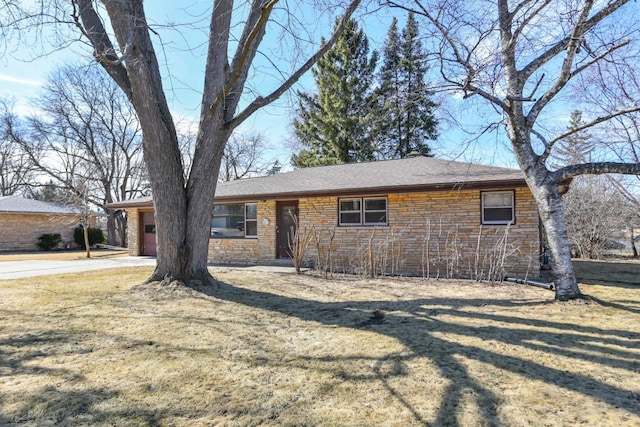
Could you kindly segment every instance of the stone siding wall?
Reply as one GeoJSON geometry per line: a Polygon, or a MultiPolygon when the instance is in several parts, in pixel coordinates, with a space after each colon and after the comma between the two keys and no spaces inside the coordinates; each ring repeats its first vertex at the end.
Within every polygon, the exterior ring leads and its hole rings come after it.
{"type": "MultiPolygon", "coordinates": [[[[481,225],[481,191],[475,190],[388,194],[388,225],[377,227],[364,226],[352,227],[338,227],[338,197],[299,198],[299,213],[300,233],[313,233],[306,259],[318,267],[367,275],[372,269],[376,273],[447,277],[471,277],[476,278],[501,277],[504,273],[535,276],[539,275],[539,222],[535,203],[527,187],[515,189],[516,224],[495,226],[481,225]]],[[[276,255],[275,241],[276,201],[258,202],[258,239],[210,239],[209,258],[211,262],[232,263],[274,263],[276,255]]]]}
{"type": "Polygon", "coordinates": [[[481,211],[480,190],[463,190],[456,192],[435,192],[392,194],[388,195],[388,226],[372,227],[338,227],[338,197],[300,199],[300,228],[314,224],[313,232],[315,236],[307,257],[319,267],[368,275],[373,270],[377,274],[406,274],[423,276],[484,278],[502,276],[506,273],[535,276],[539,275],[539,223],[535,203],[528,189],[515,189],[516,213],[516,224],[508,226],[495,226],[481,225],[481,211]]]}
{"type": "Polygon", "coordinates": [[[37,245],[38,239],[42,234],[49,233],[60,233],[63,242],[71,242],[74,247],[73,240],[73,229],[77,227],[80,221],[79,217],[72,215],[32,214],[6,214],[0,214],[0,251],[26,251],[41,250],[37,245]]]}
{"type": "Polygon", "coordinates": [[[130,209],[126,211],[128,216],[127,221],[127,234],[128,254],[131,256],[137,256],[141,255],[141,239],[139,226],[139,222],[141,217],[141,213],[139,209],[130,209]]]}

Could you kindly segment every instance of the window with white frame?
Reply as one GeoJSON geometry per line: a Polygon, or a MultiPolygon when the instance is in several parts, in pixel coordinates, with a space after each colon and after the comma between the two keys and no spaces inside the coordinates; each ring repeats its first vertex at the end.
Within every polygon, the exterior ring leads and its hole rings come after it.
{"type": "Polygon", "coordinates": [[[233,204],[215,205],[213,209],[213,214],[211,223],[210,237],[244,237],[253,238],[257,237],[257,204],[253,203],[245,204],[233,204]]]}
{"type": "Polygon", "coordinates": [[[515,199],[513,191],[497,191],[493,192],[481,192],[482,208],[482,224],[493,225],[500,225],[513,224],[515,221],[515,199]]]}
{"type": "Polygon", "coordinates": [[[368,198],[349,198],[339,199],[339,226],[351,226],[364,225],[371,226],[387,224],[387,197],[370,197],[368,198]]]}

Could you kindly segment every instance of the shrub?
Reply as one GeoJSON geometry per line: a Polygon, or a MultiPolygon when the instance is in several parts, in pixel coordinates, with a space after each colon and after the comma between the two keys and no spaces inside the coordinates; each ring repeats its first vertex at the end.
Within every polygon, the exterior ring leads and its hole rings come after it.
{"type": "MultiPolygon", "coordinates": [[[[96,228],[88,227],[88,235],[89,245],[93,246],[100,243],[104,243],[105,239],[103,232],[100,228],[96,228]]],[[[78,227],[74,229],[74,242],[83,248],[85,248],[84,235],[84,230],[82,226],[78,226],[78,227]]]]}
{"type": "Polygon", "coordinates": [[[39,236],[37,245],[41,249],[45,251],[50,250],[54,248],[60,243],[62,239],[60,234],[56,233],[46,233],[39,236]]]}

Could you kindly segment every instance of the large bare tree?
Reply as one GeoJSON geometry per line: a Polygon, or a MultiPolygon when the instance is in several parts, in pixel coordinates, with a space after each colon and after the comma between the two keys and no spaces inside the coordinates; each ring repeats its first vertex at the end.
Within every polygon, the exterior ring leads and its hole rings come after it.
{"type": "MultiPolygon", "coordinates": [[[[156,218],[158,253],[156,269],[149,280],[173,279],[192,284],[213,282],[207,267],[207,257],[212,204],[225,145],[234,130],[256,111],[279,98],[329,49],[360,2],[356,0],[345,2],[286,2],[281,4],[276,0],[212,0],[210,10],[209,27],[199,42],[207,46],[199,125],[190,169],[185,175],[175,123],[169,105],[154,42],[163,43],[159,32],[147,19],[143,0],[74,0],[51,2],[42,0],[35,3],[49,14],[46,21],[58,22],[71,19],[84,38],[92,47],[94,56],[124,92],[136,111],[143,134],[143,149],[152,187],[156,218]],[[288,43],[284,38],[272,39],[282,51],[290,53],[287,63],[299,65],[295,67],[277,67],[271,74],[279,76],[280,84],[268,93],[251,92],[250,78],[261,78],[262,73],[256,73],[255,65],[267,31],[286,31],[302,23],[297,13],[319,9],[342,11],[339,24],[323,44],[315,39],[315,51],[302,59],[297,46],[310,41],[306,34],[293,34],[288,43]]],[[[276,66],[277,55],[270,51],[263,54],[267,61],[276,66]]],[[[5,2],[6,16],[12,16],[21,11],[11,8],[12,2],[5,2]]],[[[319,21],[308,24],[317,27],[319,21]]],[[[332,24],[333,16],[326,20],[332,24]]]]}
{"type": "MultiPolygon", "coordinates": [[[[81,199],[103,208],[110,203],[122,201],[142,196],[148,187],[147,175],[142,156],[142,137],[137,117],[130,104],[120,89],[104,71],[96,65],[90,66],[68,65],[58,68],[50,75],[42,90],[41,96],[35,100],[37,111],[29,120],[31,132],[28,137],[16,135],[15,139],[30,156],[35,167],[41,175],[56,182],[59,188],[70,190],[74,194],[82,195],[81,199]]],[[[107,217],[107,242],[112,245],[126,242],[126,217],[123,212],[106,209],[107,217]]]]}
{"type": "Polygon", "coordinates": [[[627,0],[556,0],[480,0],[463,2],[451,0],[393,0],[385,2],[392,6],[408,9],[425,18],[425,26],[433,37],[432,49],[439,54],[438,69],[445,86],[466,96],[482,99],[498,113],[499,123],[503,125],[525,179],[535,198],[553,258],[552,271],[556,287],[556,299],[564,300],[582,297],[572,266],[560,187],[573,177],[583,174],[602,174],[609,173],[640,174],[640,163],[630,161],[598,161],[569,165],[553,171],[548,165],[548,160],[557,142],[567,138],[570,133],[598,127],[614,118],[640,109],[635,97],[610,109],[603,107],[598,115],[583,117],[584,125],[568,131],[555,125],[555,116],[570,113],[582,100],[580,91],[586,82],[580,78],[589,70],[600,70],[593,76],[602,77],[621,69],[616,65],[638,58],[638,10],[634,2],[627,0]],[[563,101],[571,98],[572,106],[563,109],[563,101]]]}

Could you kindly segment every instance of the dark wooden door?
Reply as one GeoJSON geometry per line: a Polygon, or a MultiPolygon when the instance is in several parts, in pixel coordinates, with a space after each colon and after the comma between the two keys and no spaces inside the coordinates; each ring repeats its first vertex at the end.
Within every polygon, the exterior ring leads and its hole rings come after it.
{"type": "Polygon", "coordinates": [[[277,258],[291,258],[290,242],[291,243],[296,231],[296,224],[298,216],[298,201],[288,201],[284,202],[277,202],[276,205],[277,212],[276,225],[276,242],[277,258]]]}
{"type": "Polygon", "coordinates": [[[153,212],[144,212],[142,215],[142,255],[151,256],[157,256],[156,241],[156,230],[154,214],[153,212]]]}

